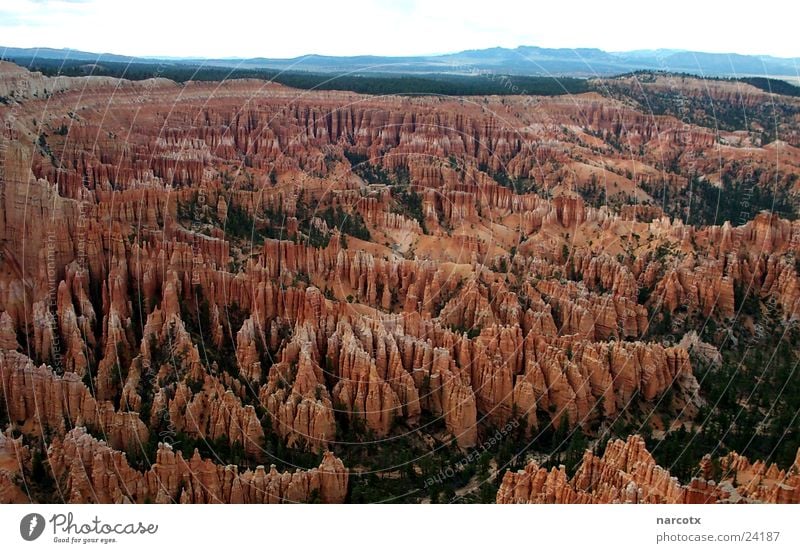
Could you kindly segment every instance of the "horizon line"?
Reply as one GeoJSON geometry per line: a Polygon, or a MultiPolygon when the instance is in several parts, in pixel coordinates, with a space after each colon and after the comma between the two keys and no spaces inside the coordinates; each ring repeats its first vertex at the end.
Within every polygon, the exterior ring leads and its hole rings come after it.
{"type": "Polygon", "coordinates": [[[147,55],[135,55],[119,53],[112,51],[95,51],[78,49],[67,46],[60,47],[48,46],[16,46],[4,44],[0,46],[0,52],[10,49],[29,50],[50,50],[64,52],[71,52],[101,56],[105,55],[148,60],[209,60],[242,61],[257,59],[286,60],[295,60],[311,57],[340,58],[360,58],[364,57],[381,58],[422,58],[452,56],[472,52],[483,52],[491,50],[503,50],[511,52],[526,48],[539,50],[568,51],[592,50],[612,55],[621,55],[639,53],[645,53],[655,55],[666,52],[671,54],[680,53],[698,54],[722,56],[738,56],[756,58],[765,58],[788,61],[800,61],[800,56],[781,57],[770,54],[745,54],[737,52],[715,52],[668,47],[650,48],[638,48],[627,50],[605,50],[598,47],[588,46],[566,47],[548,47],[526,44],[521,44],[514,47],[493,46],[482,48],[472,48],[455,51],[421,54],[395,54],[389,55],[365,53],[340,55],[311,52],[290,57],[276,57],[265,55],[239,56],[240,55],[218,57],[199,55],[176,56],[167,54],[147,55]]]}

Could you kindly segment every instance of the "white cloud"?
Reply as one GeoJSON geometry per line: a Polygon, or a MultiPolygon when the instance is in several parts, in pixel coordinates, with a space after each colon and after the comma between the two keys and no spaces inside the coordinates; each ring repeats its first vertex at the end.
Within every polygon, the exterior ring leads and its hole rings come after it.
{"type": "Polygon", "coordinates": [[[800,44],[796,39],[796,19],[787,12],[787,4],[772,0],[746,4],[677,0],[655,4],[625,0],[597,2],[569,0],[539,3],[506,0],[372,1],[289,0],[274,3],[228,0],[209,2],[174,0],[107,1],[95,0],[4,0],[0,13],[0,41],[3,45],[61,47],[136,55],[223,57],[234,56],[292,57],[308,53],[339,54],[417,55],[495,46],[596,47],[611,51],[645,48],[673,48],[800,57],[800,44]]]}

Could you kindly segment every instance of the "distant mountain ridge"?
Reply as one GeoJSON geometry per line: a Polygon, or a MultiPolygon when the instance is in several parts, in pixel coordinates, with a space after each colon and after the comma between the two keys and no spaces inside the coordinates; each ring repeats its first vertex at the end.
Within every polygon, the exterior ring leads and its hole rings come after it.
{"type": "Polygon", "coordinates": [[[468,75],[483,72],[494,72],[513,75],[590,77],[606,76],[639,70],[660,70],[670,72],[724,77],[745,76],[763,76],[800,77],[800,58],[781,58],[770,56],[723,54],[677,50],[638,50],[627,52],[608,52],[595,48],[544,48],[533,46],[522,46],[512,49],[500,47],[429,56],[329,56],[314,54],[292,58],[219,58],[215,59],[160,57],[138,57],[107,53],[95,53],[68,49],[0,47],[0,56],[10,60],[38,58],[52,60],[84,61],[88,63],[109,62],[140,63],[162,62],[176,65],[201,63],[211,66],[248,69],[263,68],[298,71],[363,74],[415,74],[448,73],[468,75]]]}

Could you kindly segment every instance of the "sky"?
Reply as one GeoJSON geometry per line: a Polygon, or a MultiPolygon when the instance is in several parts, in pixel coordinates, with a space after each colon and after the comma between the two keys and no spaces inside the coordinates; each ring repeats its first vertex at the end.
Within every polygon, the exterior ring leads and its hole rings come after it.
{"type": "Polygon", "coordinates": [[[4,0],[0,1],[0,46],[61,48],[139,56],[190,57],[293,57],[311,53],[331,55],[423,55],[499,46],[512,48],[522,45],[565,48],[594,47],[610,51],[668,48],[715,52],[800,57],[797,17],[786,0],[761,0],[745,4],[730,0],[603,1],[537,0],[278,0],[247,1],[243,0],[192,1],[176,0],[4,0]]]}

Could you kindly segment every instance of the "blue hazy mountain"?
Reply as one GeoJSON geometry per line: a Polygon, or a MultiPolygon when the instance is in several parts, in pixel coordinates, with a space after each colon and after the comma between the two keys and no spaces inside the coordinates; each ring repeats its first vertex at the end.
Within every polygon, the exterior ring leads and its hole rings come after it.
{"type": "Polygon", "coordinates": [[[329,56],[314,54],[293,58],[222,58],[216,59],[161,57],[136,57],[106,53],[96,53],[67,49],[37,48],[13,48],[0,46],[0,56],[9,60],[34,58],[53,60],[84,61],[88,63],[116,62],[133,63],[150,63],[162,61],[171,65],[189,64],[248,69],[263,68],[298,71],[361,74],[474,74],[482,72],[492,72],[514,75],[546,75],[587,77],[612,75],[638,70],[659,70],[713,76],[780,76],[797,78],[800,74],[800,58],[780,58],[769,56],[712,53],[665,49],[622,52],[608,52],[594,48],[544,48],[532,46],[522,46],[512,49],[499,47],[428,56],[329,56]]]}

